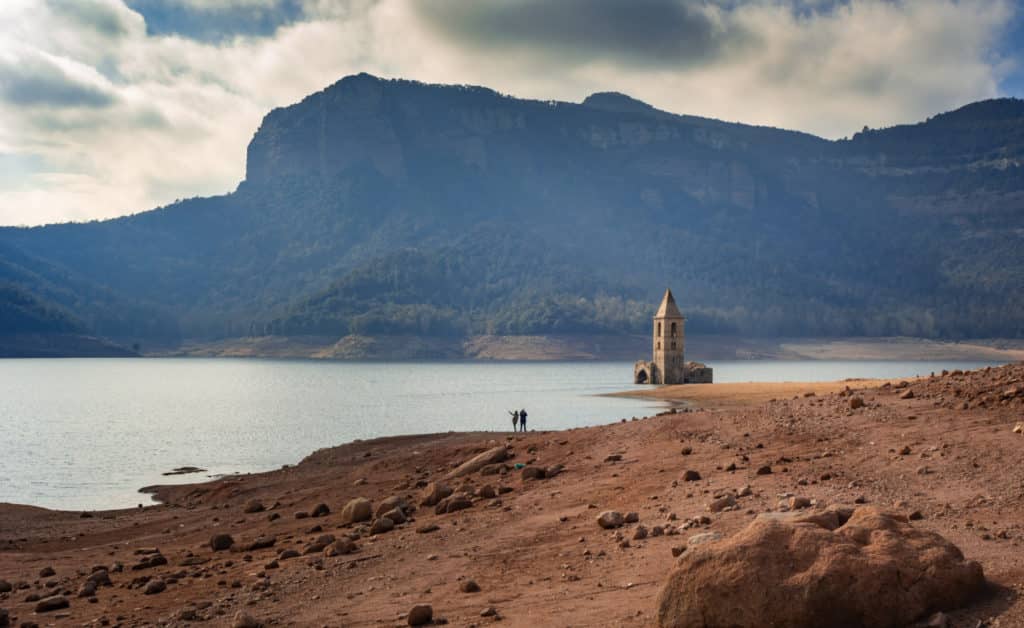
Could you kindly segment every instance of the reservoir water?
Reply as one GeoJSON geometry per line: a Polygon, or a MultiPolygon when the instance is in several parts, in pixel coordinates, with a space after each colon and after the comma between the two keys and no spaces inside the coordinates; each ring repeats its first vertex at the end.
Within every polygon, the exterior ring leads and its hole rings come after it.
{"type": "MultiPolygon", "coordinates": [[[[631,388],[632,363],[618,362],[508,362],[368,363],[246,359],[100,359],[0,360],[0,501],[72,510],[130,507],[151,501],[136,489],[151,484],[201,481],[212,475],[262,471],[296,463],[314,450],[356,440],[401,434],[483,430],[508,431],[512,422],[506,410],[526,407],[531,430],[557,429],[606,423],[629,417],[649,415],[666,408],[657,402],[599,395],[631,388]],[[165,477],[162,473],[185,465],[207,469],[205,474],[165,477]]],[[[817,381],[870,377],[906,377],[955,368],[970,369],[996,363],[976,362],[852,361],[720,361],[712,363],[716,381],[817,381]]]]}

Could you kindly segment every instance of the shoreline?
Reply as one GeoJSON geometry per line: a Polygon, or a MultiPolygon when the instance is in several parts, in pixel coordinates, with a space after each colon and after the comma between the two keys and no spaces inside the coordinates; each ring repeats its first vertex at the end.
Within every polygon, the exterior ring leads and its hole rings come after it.
{"type": "MultiPolygon", "coordinates": [[[[900,382],[914,382],[927,379],[927,375],[915,378],[849,378],[816,382],[793,381],[773,382],[734,382],[711,384],[690,384],[651,386],[644,389],[619,391],[593,394],[598,397],[644,399],[665,404],[663,409],[651,416],[637,417],[622,417],[606,422],[592,425],[533,432],[527,434],[557,434],[612,425],[629,421],[644,420],[676,412],[736,410],[784,399],[833,394],[849,388],[872,388],[900,382]]],[[[183,481],[179,483],[158,483],[141,486],[133,491],[135,495],[148,497],[151,502],[141,504],[146,508],[163,505],[166,501],[160,496],[182,487],[204,486],[218,482],[257,477],[295,467],[321,451],[357,445],[387,445],[392,441],[427,441],[449,435],[469,435],[481,437],[502,438],[517,435],[512,432],[483,430],[401,434],[358,439],[333,445],[313,451],[298,460],[262,470],[236,471],[228,473],[219,473],[202,480],[184,474],[164,472],[160,475],[197,481],[183,481]]],[[[8,506],[29,508],[58,513],[88,513],[99,515],[136,509],[132,506],[105,508],[60,510],[34,504],[0,501],[0,507],[8,506]]]]}
{"type": "Polygon", "coordinates": [[[630,390],[604,394],[611,397],[641,398],[675,404],[683,404],[692,409],[717,410],[738,409],[789,398],[813,397],[838,393],[843,390],[855,388],[876,388],[901,382],[915,382],[926,378],[850,378],[839,380],[812,382],[787,381],[783,382],[747,382],[650,386],[650,390],[630,390]]]}
{"type": "MultiPolygon", "coordinates": [[[[475,336],[464,338],[433,338],[413,336],[346,336],[341,338],[316,336],[290,337],[269,336],[186,342],[177,347],[158,349],[145,355],[155,357],[299,358],[316,360],[353,361],[441,360],[489,362],[514,361],[633,361],[650,354],[650,338],[646,335],[608,335],[475,336]]],[[[1002,339],[935,340],[909,337],[796,338],[751,338],[709,335],[688,335],[687,354],[703,361],[728,360],[784,360],[1001,361],[1010,362],[1024,360],[1024,339],[1002,339]]]]}
{"type": "Polygon", "coordinates": [[[0,607],[21,621],[51,623],[58,615],[36,611],[32,596],[67,590],[60,619],[77,625],[115,618],[123,625],[177,624],[200,620],[220,625],[242,612],[265,624],[374,626],[399,624],[414,605],[427,602],[453,625],[489,624],[480,609],[494,606],[506,626],[563,625],[652,625],[659,589],[691,536],[712,532],[729,539],[761,514],[778,513],[782,494],[813,500],[810,511],[859,502],[912,518],[914,526],[941,534],[982,566],[994,592],[948,614],[953,628],[968,628],[997,616],[1002,625],[1024,625],[1024,470],[1018,463],[1024,436],[1011,431],[1024,409],[1024,364],[894,382],[862,380],[816,383],[683,385],[730,392],[731,398],[708,396],[703,407],[603,425],[542,432],[454,432],[385,437],[319,449],[291,467],[197,483],[166,485],[156,490],[165,503],[144,508],[79,513],[0,504],[0,579],[14,584],[14,592],[0,594],[0,607]],[[409,505],[406,522],[371,531],[375,511],[400,501],[409,505]],[[74,594],[97,565],[107,569],[114,586],[96,589],[93,602],[74,594]],[[426,499],[439,483],[462,494],[458,512],[438,509],[426,499]],[[603,531],[594,520],[604,510],[637,513],[638,523],[603,531]],[[457,468],[499,447],[506,460],[463,474],[457,468]],[[360,497],[372,503],[368,521],[350,523],[345,506],[360,497]],[[737,494],[738,508],[713,511],[711,503],[722,493],[737,494]],[[350,541],[339,553],[317,544],[325,535],[350,541]],[[231,535],[230,549],[214,550],[210,541],[217,534],[231,535]],[[659,536],[639,535],[639,527],[672,531],[659,536]],[[538,477],[515,468],[516,463],[546,471],[538,477]],[[461,589],[469,578],[480,585],[477,593],[461,589]],[[684,481],[688,469],[700,472],[698,481],[684,481]],[[152,580],[160,580],[163,587],[147,595],[152,580]]]}
{"type": "MultiPolygon", "coordinates": [[[[665,404],[663,409],[651,416],[637,417],[621,417],[602,423],[586,426],[529,432],[528,434],[557,434],[582,429],[595,428],[638,419],[644,420],[676,411],[721,410],[741,408],[780,398],[802,396],[809,392],[820,394],[834,393],[854,385],[868,387],[916,379],[912,378],[880,379],[874,378],[845,378],[847,379],[816,382],[742,382],[714,384],[691,384],[660,386],[652,386],[648,389],[597,393],[597,397],[645,399],[665,404]]],[[[516,433],[489,430],[402,434],[358,439],[318,449],[295,461],[265,469],[219,473],[202,480],[184,473],[162,472],[164,477],[182,477],[181,483],[158,483],[145,485],[133,490],[135,495],[148,497],[151,502],[142,504],[145,508],[163,505],[166,501],[160,496],[181,487],[201,486],[241,478],[252,478],[294,467],[320,451],[361,444],[371,446],[375,444],[387,445],[394,440],[428,441],[446,435],[472,435],[481,437],[504,438],[516,433]]],[[[106,508],[59,510],[35,504],[0,501],[0,505],[32,508],[59,513],[76,513],[86,512],[97,515],[134,509],[138,506],[106,508]]],[[[207,473],[205,468],[193,473],[207,473]]]]}

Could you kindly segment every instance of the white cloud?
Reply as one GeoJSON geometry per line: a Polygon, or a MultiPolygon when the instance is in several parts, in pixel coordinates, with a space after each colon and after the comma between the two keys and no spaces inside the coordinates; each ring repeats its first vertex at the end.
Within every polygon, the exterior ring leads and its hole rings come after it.
{"type": "MultiPolygon", "coordinates": [[[[1013,9],[1009,0],[856,0],[835,6],[804,2],[796,14],[783,0],[752,1],[732,10],[705,5],[700,12],[712,29],[706,52],[670,45],[671,28],[661,34],[669,44],[639,48],[637,54],[565,54],[580,41],[550,41],[560,31],[547,29],[537,39],[524,32],[502,41],[469,38],[425,14],[424,5],[405,0],[305,0],[305,19],[280,27],[269,37],[238,36],[214,44],[178,36],[148,36],[143,18],[118,0],[5,0],[0,9],[0,148],[5,164],[25,160],[24,176],[0,178],[0,224],[29,224],[114,216],[143,210],[183,197],[229,192],[243,176],[245,148],[263,115],[272,107],[290,104],[348,74],[361,71],[433,82],[480,84],[527,98],[578,100],[595,91],[619,90],[671,111],[806,130],[833,137],[849,134],[866,124],[875,127],[913,120],[997,93],[999,76],[1014,61],[996,56],[992,47],[1013,9]],[[674,63],[672,54],[697,55],[697,61],[674,63]],[[644,54],[659,55],[658,62],[644,63],[644,54]]],[[[274,0],[178,0],[211,9],[274,5],[274,0]]],[[[632,33],[607,31],[619,47],[628,47],[632,33]]]]}

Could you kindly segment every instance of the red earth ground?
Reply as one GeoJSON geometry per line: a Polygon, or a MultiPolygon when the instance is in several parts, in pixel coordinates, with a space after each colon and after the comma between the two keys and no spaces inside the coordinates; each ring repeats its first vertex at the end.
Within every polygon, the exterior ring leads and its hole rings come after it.
{"type": "Polygon", "coordinates": [[[689,397],[697,407],[646,419],[559,432],[433,434],[359,442],[317,451],[293,468],[158,490],[164,504],[140,509],[88,513],[51,511],[18,505],[0,505],[0,577],[15,588],[0,595],[0,608],[10,613],[12,625],[232,625],[240,612],[267,626],[406,626],[406,614],[415,604],[432,604],[435,616],[455,626],[645,626],[654,622],[656,595],[675,560],[671,552],[693,534],[711,530],[730,535],[759,513],[777,509],[782,494],[809,497],[820,507],[862,501],[906,514],[917,511],[924,517],[913,524],[940,533],[960,547],[967,558],[980,561],[992,586],[989,594],[951,615],[952,626],[1024,626],[1024,435],[1012,431],[1024,418],[1024,365],[1013,366],[915,380],[906,385],[857,382],[779,386],[772,401],[764,385],[734,386],[725,399],[708,388],[701,399],[683,389],[659,388],[661,398],[689,397]],[[344,535],[357,530],[342,523],[341,507],[356,496],[378,502],[395,494],[419,505],[423,484],[440,479],[471,456],[506,443],[514,456],[506,464],[565,465],[554,478],[524,480],[516,469],[486,477],[476,473],[448,482],[455,488],[507,487],[496,498],[475,498],[471,508],[445,515],[421,505],[410,521],[384,534],[359,536],[355,553],[328,558],[321,552],[271,562],[286,548],[301,551],[321,534],[344,535]],[[732,511],[709,513],[706,507],[717,492],[747,486],[754,490],[732,511]],[[610,532],[596,525],[597,514],[608,509],[638,513],[640,522],[610,532]],[[711,522],[671,534],[632,541],[636,525],[673,529],[702,514],[711,522]],[[77,595],[89,572],[101,566],[109,570],[113,586],[99,588],[92,600],[77,595]],[[37,614],[31,597],[64,591],[71,605],[65,609],[37,614]],[[236,542],[231,550],[212,551],[211,535],[229,533],[236,542]],[[155,549],[168,564],[132,570],[155,549]],[[322,502],[332,511],[324,517],[296,519],[322,502]],[[274,537],[272,548],[241,550],[258,537],[274,537]],[[163,592],[144,594],[148,579],[167,583],[163,592]],[[463,593],[459,586],[467,578],[479,583],[480,592],[463,593]],[[246,514],[246,505],[257,499],[267,510],[246,514]],[[701,481],[682,482],[685,470],[699,471],[701,481]],[[770,475],[755,474],[763,464],[773,467],[770,475]],[[425,534],[416,530],[432,524],[439,529],[425,534]]]}

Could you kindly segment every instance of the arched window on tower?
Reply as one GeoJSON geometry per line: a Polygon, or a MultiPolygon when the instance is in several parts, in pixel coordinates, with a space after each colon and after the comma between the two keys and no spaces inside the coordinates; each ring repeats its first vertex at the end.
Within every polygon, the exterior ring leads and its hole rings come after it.
{"type": "Polygon", "coordinates": [[[675,338],[677,335],[677,323],[672,321],[671,326],[671,337],[675,338]]]}
{"type": "Polygon", "coordinates": [[[660,322],[658,322],[656,326],[656,335],[660,336],[662,333],[662,326],[660,322]]]}
{"type": "Polygon", "coordinates": [[[672,341],[671,345],[671,349],[674,350],[676,349],[676,342],[674,341],[672,341]]]}

